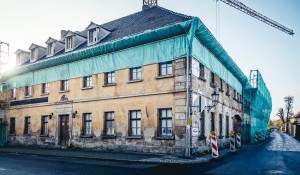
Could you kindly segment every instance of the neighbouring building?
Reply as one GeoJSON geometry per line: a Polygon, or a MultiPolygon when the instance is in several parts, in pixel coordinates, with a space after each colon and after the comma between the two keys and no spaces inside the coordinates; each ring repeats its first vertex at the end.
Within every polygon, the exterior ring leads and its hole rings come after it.
{"type": "Polygon", "coordinates": [[[210,131],[216,131],[221,148],[228,144],[229,131],[233,130],[243,134],[244,142],[250,142],[255,131],[266,130],[271,108],[271,97],[258,71],[256,71],[256,79],[249,80],[198,18],[177,13],[158,6],[156,1],[144,0],[143,10],[128,16],[104,24],[90,23],[83,32],[61,30],[61,39],[49,38],[46,42],[46,47],[35,44],[30,45],[29,52],[19,49],[16,53],[16,67],[1,78],[1,96],[7,105],[4,113],[0,116],[8,123],[7,130],[8,134],[7,145],[18,145],[52,147],[64,147],[69,146],[101,150],[148,152],[165,153],[183,153],[188,149],[193,153],[202,152],[210,149],[210,131]]]}
{"type": "Polygon", "coordinates": [[[292,131],[289,133],[295,137],[300,138],[300,110],[299,112],[292,116],[290,120],[290,130],[292,131]]]}

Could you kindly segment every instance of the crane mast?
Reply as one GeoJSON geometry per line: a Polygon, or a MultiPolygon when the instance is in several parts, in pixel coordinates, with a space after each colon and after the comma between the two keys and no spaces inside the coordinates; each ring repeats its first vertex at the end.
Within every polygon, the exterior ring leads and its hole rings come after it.
{"type": "Polygon", "coordinates": [[[219,0],[226,4],[231,6],[259,20],[277,29],[290,35],[294,35],[295,33],[290,29],[269,18],[254,10],[248,7],[242,3],[237,0],[219,0]]]}

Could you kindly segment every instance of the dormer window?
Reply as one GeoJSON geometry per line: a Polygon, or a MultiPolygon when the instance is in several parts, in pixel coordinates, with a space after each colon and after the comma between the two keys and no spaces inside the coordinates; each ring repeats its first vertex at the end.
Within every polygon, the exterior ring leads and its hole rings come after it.
{"type": "Polygon", "coordinates": [[[97,42],[98,42],[97,28],[96,28],[89,30],[89,36],[88,34],[89,38],[89,44],[93,44],[97,42]]]}
{"type": "Polygon", "coordinates": [[[16,65],[20,65],[22,63],[21,60],[21,54],[16,54],[16,65]]]}
{"type": "Polygon", "coordinates": [[[31,61],[35,61],[37,59],[38,55],[38,49],[36,48],[34,49],[32,49],[31,52],[31,59],[30,57],[31,61]]]}
{"type": "Polygon", "coordinates": [[[53,55],[55,51],[54,47],[54,43],[53,42],[48,44],[47,53],[49,55],[53,55]]]}
{"type": "Polygon", "coordinates": [[[73,48],[73,36],[70,36],[66,38],[66,50],[72,50],[73,48]]]}

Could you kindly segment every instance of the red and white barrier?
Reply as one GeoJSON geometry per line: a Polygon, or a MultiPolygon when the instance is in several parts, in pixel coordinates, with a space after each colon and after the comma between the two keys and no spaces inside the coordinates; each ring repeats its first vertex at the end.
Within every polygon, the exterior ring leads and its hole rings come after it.
{"type": "Polygon", "coordinates": [[[234,131],[231,131],[230,134],[230,150],[231,152],[235,152],[236,151],[235,142],[235,138],[234,131]]]}
{"type": "Polygon", "coordinates": [[[218,152],[218,148],[217,139],[215,131],[213,131],[210,133],[211,139],[211,143],[212,153],[212,157],[214,158],[218,158],[219,156],[218,152]]]}
{"type": "Polygon", "coordinates": [[[237,133],[237,138],[236,139],[237,143],[237,147],[241,147],[241,134],[239,133],[237,133]]]}

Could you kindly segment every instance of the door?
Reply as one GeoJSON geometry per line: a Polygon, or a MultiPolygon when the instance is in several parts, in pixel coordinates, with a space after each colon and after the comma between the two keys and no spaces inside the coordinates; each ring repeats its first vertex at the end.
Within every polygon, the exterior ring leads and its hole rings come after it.
{"type": "Polygon", "coordinates": [[[60,145],[65,146],[69,145],[67,144],[69,140],[70,136],[69,138],[69,115],[61,115],[60,118],[60,137],[59,141],[60,145]]]}
{"type": "Polygon", "coordinates": [[[1,119],[0,124],[0,147],[3,146],[5,146],[6,138],[6,122],[3,122],[1,119]]]}
{"type": "Polygon", "coordinates": [[[295,125],[296,127],[296,132],[295,136],[298,138],[300,138],[300,126],[299,125],[295,125]]]}

